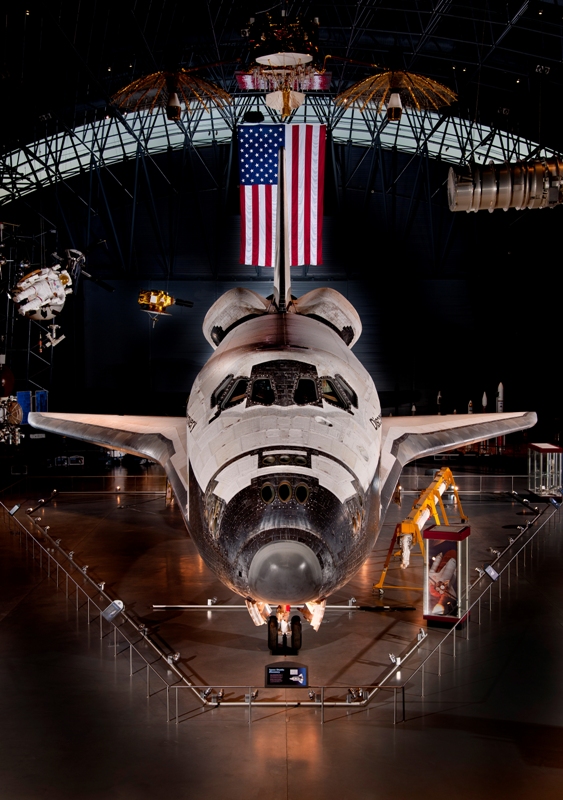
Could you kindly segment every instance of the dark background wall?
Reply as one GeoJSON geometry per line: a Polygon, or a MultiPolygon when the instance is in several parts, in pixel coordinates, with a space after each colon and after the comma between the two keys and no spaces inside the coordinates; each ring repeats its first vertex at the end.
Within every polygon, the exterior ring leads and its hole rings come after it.
{"type": "MultiPolygon", "coordinates": [[[[387,411],[407,414],[414,401],[418,412],[435,412],[438,389],[442,392],[444,411],[465,411],[470,398],[478,411],[485,390],[492,410],[499,380],[505,385],[505,409],[537,409],[547,438],[559,433],[558,373],[561,293],[559,240],[563,209],[453,215],[448,209],[445,184],[449,165],[382,150],[378,163],[362,158],[362,148],[338,148],[331,155],[326,174],[336,176],[327,183],[323,266],[292,270],[296,296],[326,282],[351,300],[363,319],[364,332],[354,350],[373,376],[387,411]]],[[[237,175],[214,186],[205,182],[204,171],[183,170],[172,153],[159,158],[139,184],[134,216],[132,200],[121,187],[131,187],[135,165],[128,163],[112,167],[112,176],[84,174],[64,185],[30,195],[9,207],[9,219],[21,222],[21,235],[53,230],[41,238],[46,253],[72,246],[87,250],[87,270],[116,287],[112,295],[84,279],[60,319],[67,339],[55,351],[51,409],[182,414],[192,381],[211,351],[200,330],[203,318],[212,301],[233,285],[248,286],[266,295],[272,293],[271,272],[238,264],[239,230],[237,175]],[[138,291],[147,288],[165,288],[174,296],[194,301],[193,309],[175,308],[154,326],[136,304],[138,291]],[[91,196],[90,205],[76,198],[91,196]]],[[[19,246],[37,258],[38,240],[21,240],[19,246]]],[[[216,154],[210,149],[203,157],[227,164],[229,153],[216,154]]]]}

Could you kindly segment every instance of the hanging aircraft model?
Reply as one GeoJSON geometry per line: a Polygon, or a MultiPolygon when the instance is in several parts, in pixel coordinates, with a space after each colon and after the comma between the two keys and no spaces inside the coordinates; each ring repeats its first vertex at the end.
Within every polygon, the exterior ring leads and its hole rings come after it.
{"type": "Polygon", "coordinates": [[[270,613],[269,604],[307,604],[312,627],[319,628],[327,597],[345,584],[365,561],[374,546],[403,466],[415,459],[531,427],[537,420],[533,412],[382,418],[379,398],[372,378],[350,349],[361,335],[361,320],[352,305],[332,288],[317,288],[296,299],[291,294],[287,239],[282,203],[278,203],[278,241],[273,296],[267,299],[246,288],[231,289],[214,303],[204,319],[203,334],[216,350],[195,379],[185,418],[33,413],[28,416],[31,426],[152,459],[162,464],[174,490],[191,537],[208,567],[234,592],[244,597],[255,625],[266,621],[270,613]]]}

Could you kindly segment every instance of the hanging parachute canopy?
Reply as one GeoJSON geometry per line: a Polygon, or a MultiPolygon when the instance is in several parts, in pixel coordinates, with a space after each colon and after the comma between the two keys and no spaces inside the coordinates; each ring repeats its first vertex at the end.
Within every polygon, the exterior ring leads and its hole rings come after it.
{"type": "Polygon", "coordinates": [[[111,98],[111,102],[123,111],[152,111],[156,108],[165,108],[168,120],[180,120],[183,102],[186,112],[191,113],[198,107],[203,107],[207,112],[211,106],[221,108],[232,103],[230,95],[217,85],[193,74],[195,70],[182,69],[175,72],[160,71],[138,79],[122,89],[111,98]]]}
{"type": "Polygon", "coordinates": [[[389,121],[399,121],[403,108],[413,108],[419,110],[434,110],[453,103],[457,100],[457,95],[447,87],[427,77],[406,71],[388,70],[369,77],[353,85],[338,95],[335,102],[347,108],[356,107],[363,113],[368,106],[375,106],[378,114],[386,107],[389,121]]]}

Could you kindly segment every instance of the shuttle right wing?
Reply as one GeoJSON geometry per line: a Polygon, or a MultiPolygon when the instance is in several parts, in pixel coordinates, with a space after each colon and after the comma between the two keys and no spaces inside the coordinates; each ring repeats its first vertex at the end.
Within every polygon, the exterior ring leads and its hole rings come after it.
{"type": "Polygon", "coordinates": [[[393,417],[382,417],[381,491],[382,515],[387,510],[402,469],[408,463],[419,458],[452,450],[460,447],[529,428],[536,424],[537,418],[534,412],[506,413],[393,417]]]}

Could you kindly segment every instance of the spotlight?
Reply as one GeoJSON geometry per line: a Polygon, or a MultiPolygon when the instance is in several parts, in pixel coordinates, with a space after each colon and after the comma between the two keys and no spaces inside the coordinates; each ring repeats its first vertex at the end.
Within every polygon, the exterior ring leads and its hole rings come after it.
{"type": "Polygon", "coordinates": [[[475,567],[475,571],[479,572],[478,573],[478,577],[477,580],[478,580],[483,577],[484,573],[484,571],[483,569],[479,567],[475,567]]]}
{"type": "Polygon", "coordinates": [[[72,560],[74,555],[74,551],[70,550],[68,554],[69,559],[72,560]]]}
{"type": "Polygon", "coordinates": [[[260,691],[256,690],[252,692],[251,697],[252,700],[256,700],[258,697],[259,692],[260,691]]]}
{"type": "Polygon", "coordinates": [[[401,658],[392,653],[389,653],[389,658],[392,664],[399,666],[401,663],[401,658]]]}
{"type": "Polygon", "coordinates": [[[212,691],[212,689],[213,688],[209,687],[203,691],[202,693],[202,697],[205,701],[208,698],[212,691]]]}
{"type": "Polygon", "coordinates": [[[210,606],[215,605],[217,602],[217,597],[207,598],[207,605],[210,606]]]}
{"type": "Polygon", "coordinates": [[[98,584],[99,589],[103,592],[105,587],[105,581],[103,581],[99,583],[98,584]]]}
{"type": "Polygon", "coordinates": [[[177,92],[174,90],[169,93],[168,100],[166,108],[166,113],[167,119],[173,121],[177,121],[181,119],[182,110],[179,98],[177,92]]]}
{"type": "Polygon", "coordinates": [[[217,700],[219,701],[223,700],[225,693],[224,689],[220,689],[217,695],[217,700]]]}
{"type": "Polygon", "coordinates": [[[83,573],[86,575],[89,567],[88,565],[84,565],[82,568],[83,573]]]}
{"type": "Polygon", "coordinates": [[[398,122],[401,118],[403,106],[401,100],[399,93],[394,92],[390,96],[389,101],[387,104],[386,112],[388,120],[394,122],[398,122]]]}
{"type": "Polygon", "coordinates": [[[58,548],[61,544],[61,540],[60,538],[55,540],[55,544],[58,548]]]}

